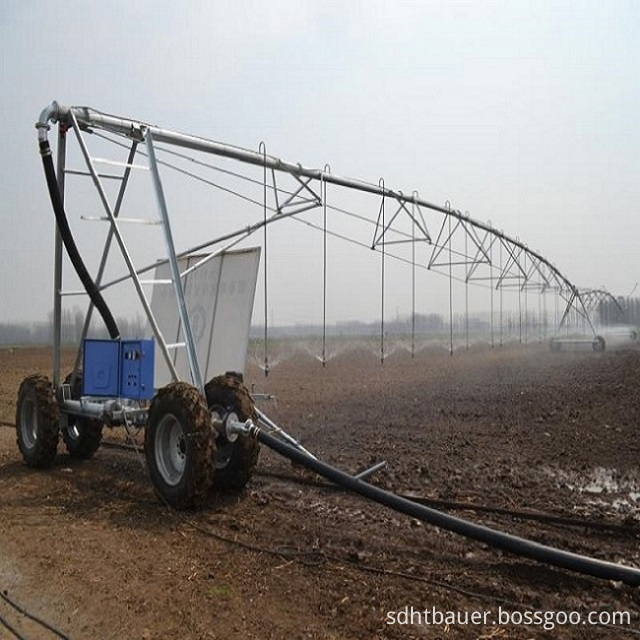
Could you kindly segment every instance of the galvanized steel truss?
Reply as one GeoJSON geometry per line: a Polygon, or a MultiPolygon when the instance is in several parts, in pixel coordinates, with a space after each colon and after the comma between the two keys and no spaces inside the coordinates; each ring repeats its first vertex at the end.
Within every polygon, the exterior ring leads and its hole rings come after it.
{"type": "MultiPolygon", "coordinates": [[[[384,320],[385,259],[392,258],[412,266],[413,310],[415,316],[415,271],[419,268],[443,274],[452,281],[483,286],[499,293],[511,289],[526,297],[528,292],[537,292],[542,300],[546,292],[553,292],[566,304],[558,328],[565,326],[571,316],[581,319],[595,336],[590,313],[593,309],[593,294],[579,289],[555,265],[521,241],[446,204],[441,207],[421,198],[415,190],[410,196],[386,187],[383,178],[376,184],[333,175],[327,165],[321,170],[290,163],[268,154],[264,143],[255,151],[163,129],[142,122],[110,115],[85,107],[63,108],[54,103],[49,110],[48,119],[59,122],[62,134],[73,129],[86,161],[87,171],[66,168],[62,159],[62,182],[65,174],[90,176],[101,197],[110,227],[96,279],[103,289],[128,278],[132,280],[154,331],[154,321],[144,291],[141,275],[156,267],[156,263],[137,269],[131,262],[119,228],[119,212],[132,168],[151,168],[160,217],[167,233],[168,256],[195,385],[202,387],[184,306],[176,260],[182,255],[219,245],[225,251],[260,230],[265,234],[264,258],[266,262],[266,228],[276,221],[292,218],[324,234],[324,314],[326,323],[326,236],[337,236],[356,245],[369,248],[381,254],[382,324],[384,320]],[[167,168],[244,200],[262,210],[262,219],[242,228],[178,252],[173,248],[167,206],[164,199],[159,167],[167,168]],[[125,149],[127,158],[122,162],[103,161],[110,165],[122,165],[123,174],[101,173],[95,169],[96,160],[89,155],[83,137],[88,132],[125,149]],[[334,190],[372,195],[379,198],[376,215],[333,204],[328,195],[328,185],[334,190]],[[327,217],[334,214],[342,214],[372,226],[371,242],[352,237],[346,237],[328,227],[327,217]],[[128,275],[108,283],[101,283],[106,257],[115,238],[127,265],[128,275]],[[103,180],[120,180],[120,189],[113,207],[106,199],[102,185],[103,180]],[[238,162],[238,171],[215,166],[211,157],[238,162]],[[311,221],[301,215],[318,208],[323,214],[321,223],[311,221]],[[254,178],[241,169],[251,166],[262,168],[262,179],[254,178]],[[417,259],[417,247],[427,247],[430,251],[428,259],[417,259]],[[212,172],[234,182],[234,187],[210,176],[212,172]],[[147,157],[144,166],[133,162],[140,156],[147,157]],[[408,245],[410,254],[394,252],[408,245]]],[[[266,308],[267,276],[265,268],[265,343],[267,327],[266,308]]],[[[162,355],[170,362],[167,346],[160,340],[162,355]]],[[[85,332],[90,322],[90,312],[85,322],[85,332]]],[[[323,362],[326,336],[323,330],[323,362]]],[[[384,345],[382,341],[380,356],[384,359],[384,345]]],[[[492,324],[494,300],[491,292],[492,324]]]]}

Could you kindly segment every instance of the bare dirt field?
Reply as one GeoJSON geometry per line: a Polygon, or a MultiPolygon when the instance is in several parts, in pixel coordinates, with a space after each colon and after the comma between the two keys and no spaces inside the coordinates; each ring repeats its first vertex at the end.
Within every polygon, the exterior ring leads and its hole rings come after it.
{"type": "MultiPolygon", "coordinates": [[[[105,431],[105,444],[89,462],[70,459],[61,443],[54,468],[43,472],[24,467],[15,441],[15,401],[20,380],[30,373],[50,373],[51,351],[19,349],[0,352],[0,592],[70,638],[296,639],[433,638],[621,638],[640,636],[640,588],[572,573],[507,554],[340,491],[263,447],[257,473],[241,496],[214,500],[207,509],[193,513],[172,512],[157,499],[142,463],[143,453],[107,445],[124,439],[120,432],[105,431]],[[560,612],[548,626],[505,623],[501,610],[522,621],[526,613],[560,612]],[[431,617],[401,625],[406,606],[431,617]],[[469,625],[443,617],[449,612],[469,615],[469,625]],[[580,623],[569,625],[561,612],[581,614],[580,623]],[[614,620],[615,612],[628,612],[628,620],[614,620]],[[486,619],[471,625],[474,611],[486,619]]],[[[450,354],[426,348],[414,358],[398,352],[383,363],[363,350],[347,351],[322,367],[315,358],[300,353],[277,365],[267,378],[252,364],[246,382],[278,398],[260,407],[323,459],[352,473],[384,459],[388,464],[370,482],[395,492],[419,495],[435,508],[552,546],[614,562],[640,567],[640,350],[636,347],[597,353],[552,353],[545,344],[497,348],[477,347],[450,354]],[[558,516],[555,520],[532,519],[529,514],[558,516]]],[[[59,638],[0,599],[0,615],[18,634],[0,624],[0,638],[59,638]]]]}

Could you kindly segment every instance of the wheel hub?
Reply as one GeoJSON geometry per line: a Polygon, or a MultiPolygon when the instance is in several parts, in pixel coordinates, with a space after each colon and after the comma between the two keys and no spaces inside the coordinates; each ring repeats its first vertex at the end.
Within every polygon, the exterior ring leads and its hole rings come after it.
{"type": "Polygon", "coordinates": [[[239,420],[236,413],[220,405],[212,405],[210,409],[213,421],[218,424],[216,439],[216,449],[214,463],[216,469],[224,469],[230,461],[233,453],[233,444],[238,437],[237,433],[229,433],[226,427],[228,422],[239,420]]]}
{"type": "Polygon", "coordinates": [[[167,414],[158,426],[158,436],[155,441],[155,455],[157,462],[158,469],[163,479],[168,485],[175,486],[179,483],[183,476],[186,464],[186,440],[182,426],[175,416],[167,414]]]}

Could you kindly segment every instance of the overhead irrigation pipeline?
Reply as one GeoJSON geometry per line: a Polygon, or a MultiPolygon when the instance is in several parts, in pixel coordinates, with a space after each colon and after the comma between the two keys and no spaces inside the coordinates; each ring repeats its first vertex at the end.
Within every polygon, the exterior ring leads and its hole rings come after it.
{"type": "MultiPolygon", "coordinates": [[[[304,189],[312,180],[378,196],[395,200],[403,207],[411,205],[431,210],[457,220],[461,224],[481,231],[507,244],[531,259],[535,264],[544,266],[560,287],[569,293],[569,305],[581,306],[580,290],[547,259],[516,238],[511,237],[487,223],[472,218],[461,211],[437,205],[420,198],[415,191],[410,197],[401,192],[385,187],[383,182],[377,185],[360,180],[335,175],[326,170],[308,168],[299,164],[287,162],[261,151],[254,151],[196,136],[176,132],[141,122],[117,116],[109,115],[87,107],[63,107],[55,102],[44,111],[38,126],[44,129],[47,125],[47,120],[71,124],[73,115],[81,128],[89,131],[97,129],[142,142],[150,132],[155,143],[163,143],[195,151],[235,160],[276,172],[283,172],[300,180],[304,189]]],[[[390,222],[380,237],[391,226],[390,222]]],[[[302,207],[298,214],[308,208],[302,207]]],[[[512,254],[512,260],[516,262],[516,257],[512,254]]]]}
{"type": "MultiPolygon", "coordinates": [[[[281,161],[264,153],[257,153],[195,137],[168,131],[137,122],[104,114],[85,108],[64,108],[55,103],[43,111],[37,124],[39,141],[53,203],[59,226],[65,227],[64,210],[53,170],[47,135],[50,120],[71,127],[78,125],[86,130],[98,128],[131,138],[135,142],[129,158],[135,153],[135,144],[146,139],[171,144],[230,158],[294,175],[298,178],[314,179],[398,200],[403,207],[406,202],[426,207],[449,216],[446,220],[458,219],[464,225],[468,224],[511,244],[546,266],[556,279],[570,292],[571,300],[581,300],[579,290],[542,256],[529,250],[525,245],[488,226],[456,211],[440,207],[419,199],[415,194],[410,200],[399,192],[362,182],[334,176],[327,172],[308,169],[281,161]]],[[[410,501],[363,482],[362,477],[351,476],[317,459],[289,438],[290,445],[259,428],[245,424],[251,436],[288,458],[303,465],[343,487],[395,510],[459,534],[538,561],[605,579],[620,580],[633,585],[640,585],[640,569],[618,565],[563,551],[469,522],[410,501]]],[[[99,296],[98,288],[90,278],[82,280],[94,304],[103,306],[105,321],[111,320],[109,309],[99,296]]],[[[70,236],[65,243],[70,254],[78,252],[70,236]]],[[[263,415],[260,423],[275,431],[279,430],[263,415]]],[[[78,255],[74,265],[79,272],[85,269],[78,255]]],[[[113,326],[112,337],[117,337],[117,327],[113,326]]],[[[135,281],[136,273],[130,264],[130,271],[135,281]]],[[[308,184],[300,181],[303,189],[308,184]]],[[[110,217],[113,224],[115,217],[112,213],[110,217]]],[[[155,158],[151,158],[152,164],[156,166],[155,158]]],[[[384,219],[384,208],[382,204],[381,212],[384,219]]],[[[518,258],[512,254],[511,261],[518,258]]]]}

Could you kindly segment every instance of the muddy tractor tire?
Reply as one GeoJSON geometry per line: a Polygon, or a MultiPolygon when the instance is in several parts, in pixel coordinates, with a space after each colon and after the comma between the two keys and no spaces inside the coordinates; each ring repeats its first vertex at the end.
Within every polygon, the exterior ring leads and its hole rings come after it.
{"type": "Polygon", "coordinates": [[[59,436],[59,427],[60,413],[51,382],[47,377],[36,374],[25,378],[19,388],[16,412],[17,443],[26,465],[35,468],[47,468],[51,466],[56,455],[59,436]]]}
{"type": "MultiPolygon", "coordinates": [[[[214,460],[215,475],[214,480],[215,491],[222,493],[236,493],[241,491],[252,477],[257,464],[260,446],[257,440],[251,437],[240,435],[231,443],[225,435],[221,433],[216,436],[216,454],[214,460]]],[[[254,404],[249,392],[243,384],[239,376],[230,373],[212,378],[204,387],[208,406],[212,414],[223,419],[232,412],[240,422],[250,419],[257,423],[257,417],[254,404]]]]}
{"type": "Polygon", "coordinates": [[[145,436],[145,455],[152,483],[158,496],[175,509],[182,510],[201,507],[205,502],[213,481],[213,466],[215,443],[211,422],[211,415],[201,394],[196,388],[184,382],[174,382],[160,389],[152,401],[145,436]]]}
{"type": "MultiPolygon", "coordinates": [[[[99,420],[80,416],[68,415],[63,423],[61,428],[63,440],[70,456],[79,459],[89,459],[93,456],[100,446],[102,438],[103,423],[99,420]]],[[[82,394],[82,371],[78,371],[74,384],[71,390],[71,398],[75,400],[79,399],[82,394]]],[[[65,380],[65,384],[69,384],[71,380],[72,374],[69,374],[65,380]]]]}

